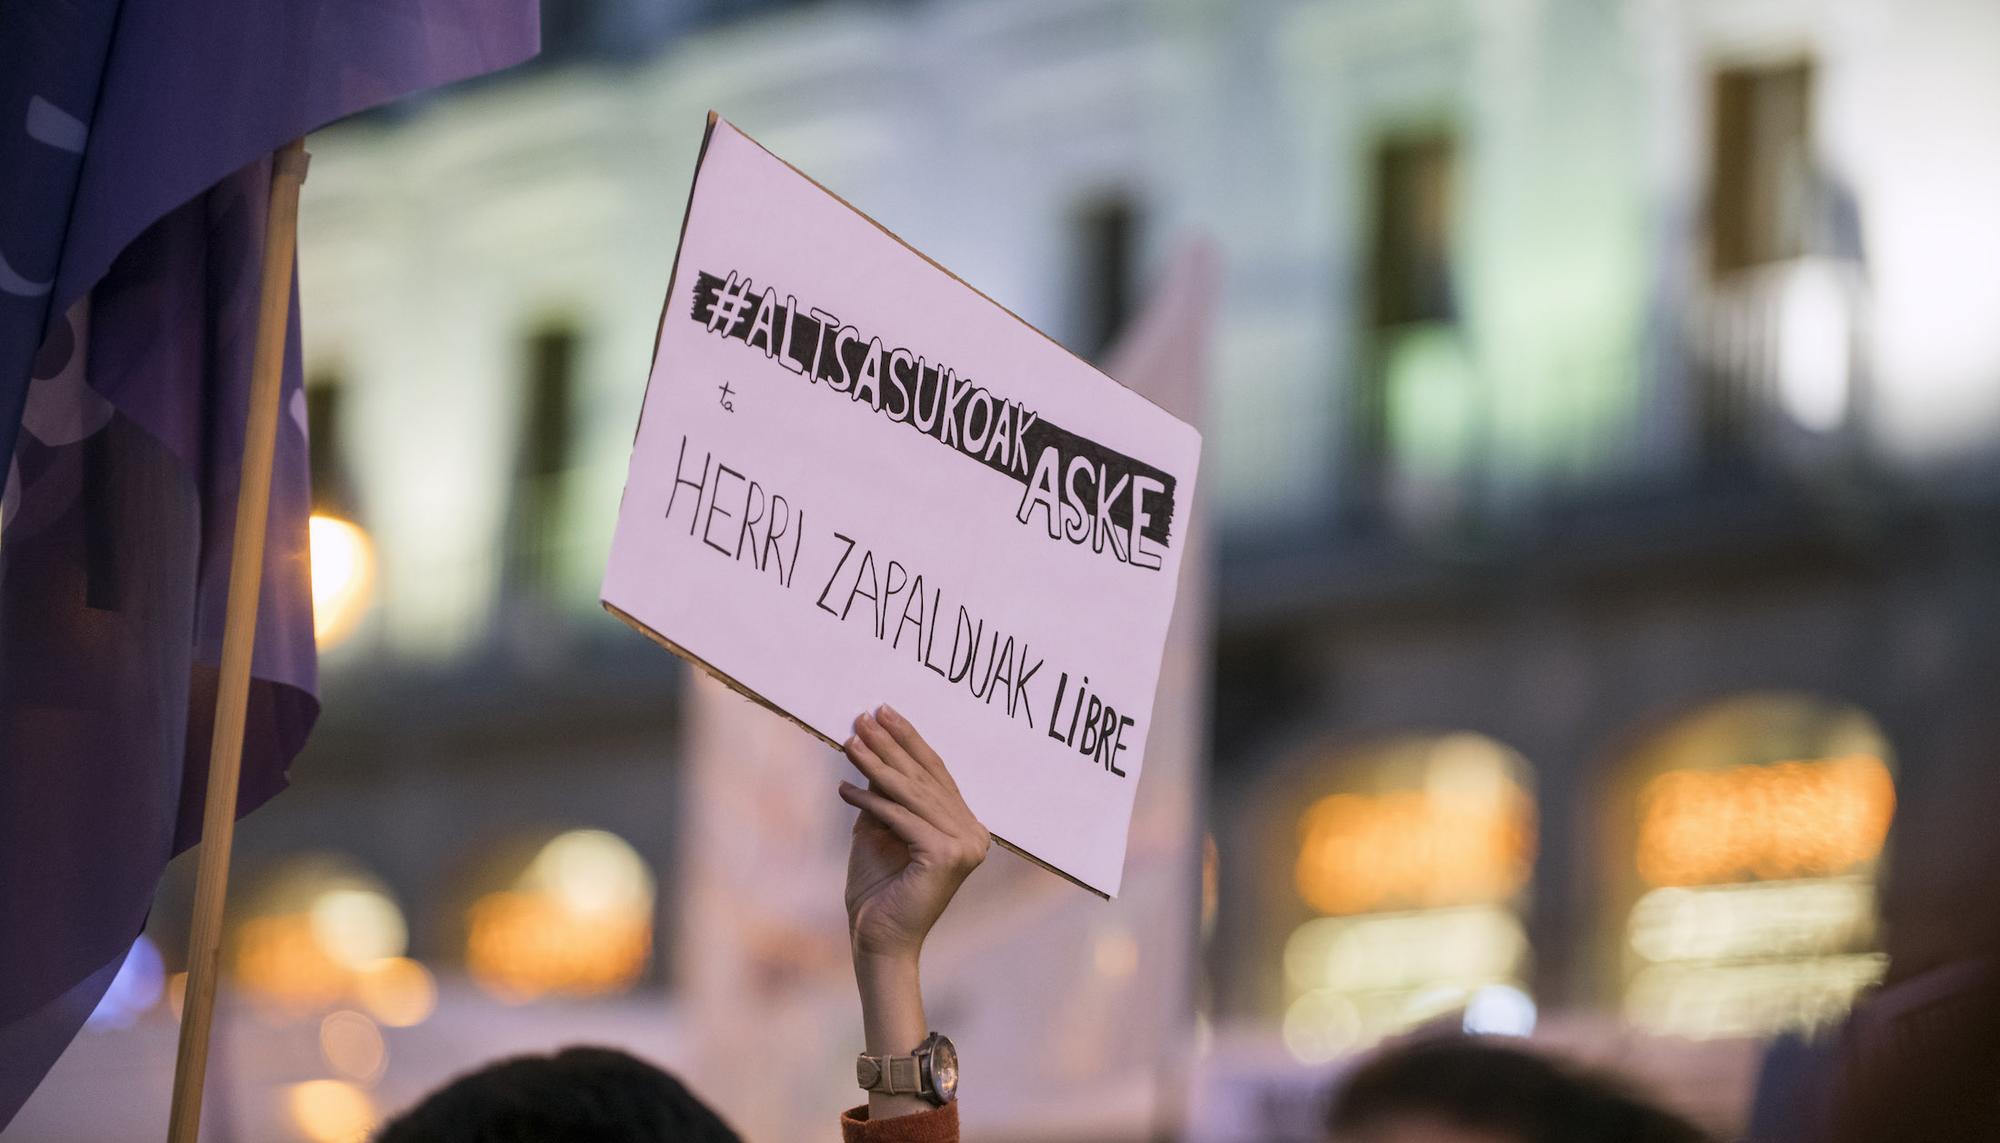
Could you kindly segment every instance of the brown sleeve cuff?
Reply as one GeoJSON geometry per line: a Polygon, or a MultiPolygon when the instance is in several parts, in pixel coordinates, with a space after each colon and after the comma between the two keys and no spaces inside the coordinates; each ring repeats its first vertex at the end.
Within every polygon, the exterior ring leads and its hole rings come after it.
{"type": "Polygon", "coordinates": [[[876,1121],[869,1120],[866,1104],[843,1112],[840,1121],[844,1143],[959,1143],[959,1125],[957,1105],[954,1101],[934,1110],[876,1121]]]}

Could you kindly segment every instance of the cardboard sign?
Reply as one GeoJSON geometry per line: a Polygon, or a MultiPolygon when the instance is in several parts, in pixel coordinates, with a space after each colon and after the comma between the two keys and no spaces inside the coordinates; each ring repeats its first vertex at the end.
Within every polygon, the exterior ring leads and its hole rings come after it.
{"type": "Polygon", "coordinates": [[[972,809],[999,841],[1107,897],[1117,893],[1201,446],[1197,432],[1081,361],[711,114],[685,220],[602,592],[604,605],[666,646],[833,743],[847,738],[855,715],[888,701],[913,721],[945,759],[972,809]]]}

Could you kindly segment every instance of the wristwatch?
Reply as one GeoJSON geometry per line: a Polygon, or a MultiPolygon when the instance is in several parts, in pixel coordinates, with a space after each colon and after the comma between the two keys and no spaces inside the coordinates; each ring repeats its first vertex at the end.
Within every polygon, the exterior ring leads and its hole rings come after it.
{"type": "Polygon", "coordinates": [[[857,1057],[857,1082],[864,1090],[886,1094],[914,1094],[939,1107],[956,1099],[958,1061],[954,1045],[947,1037],[933,1031],[910,1055],[873,1056],[863,1053],[857,1057]]]}

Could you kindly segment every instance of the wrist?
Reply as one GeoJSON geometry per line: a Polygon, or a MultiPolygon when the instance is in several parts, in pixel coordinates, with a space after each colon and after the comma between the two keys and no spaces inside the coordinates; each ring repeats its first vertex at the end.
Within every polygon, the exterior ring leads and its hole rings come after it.
{"type": "Polygon", "coordinates": [[[887,979],[892,979],[917,974],[920,958],[920,948],[892,949],[866,948],[856,945],[849,950],[858,981],[865,975],[887,979]]]}
{"type": "Polygon", "coordinates": [[[855,971],[864,1024],[865,1049],[871,1054],[904,1054],[913,1050],[926,1034],[918,962],[914,956],[857,956],[855,960],[855,971]]]}
{"type": "MultiPolygon", "coordinates": [[[[864,1053],[874,1056],[898,1056],[912,1053],[928,1035],[922,1001],[917,957],[914,950],[889,953],[854,950],[854,966],[863,1019],[864,1053]]],[[[870,1118],[883,1119],[930,1110],[930,1105],[913,1094],[889,1095],[872,1091],[869,1096],[870,1118]]]]}

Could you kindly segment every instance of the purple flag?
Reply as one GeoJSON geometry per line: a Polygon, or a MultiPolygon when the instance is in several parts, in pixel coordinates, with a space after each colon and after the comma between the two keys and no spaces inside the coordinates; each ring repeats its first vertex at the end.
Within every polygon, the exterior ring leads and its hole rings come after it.
{"type": "MultiPolygon", "coordinates": [[[[511,65],[537,50],[536,0],[67,0],[0,6],[0,326],[0,983],[0,1128],[4,1128],[95,1005],[144,922],[163,865],[198,839],[255,325],[271,151],[327,122],[418,90],[511,65]]],[[[247,730],[239,814],[276,794],[318,711],[307,545],[307,451],[295,311],[290,329],[247,730]]]]}

